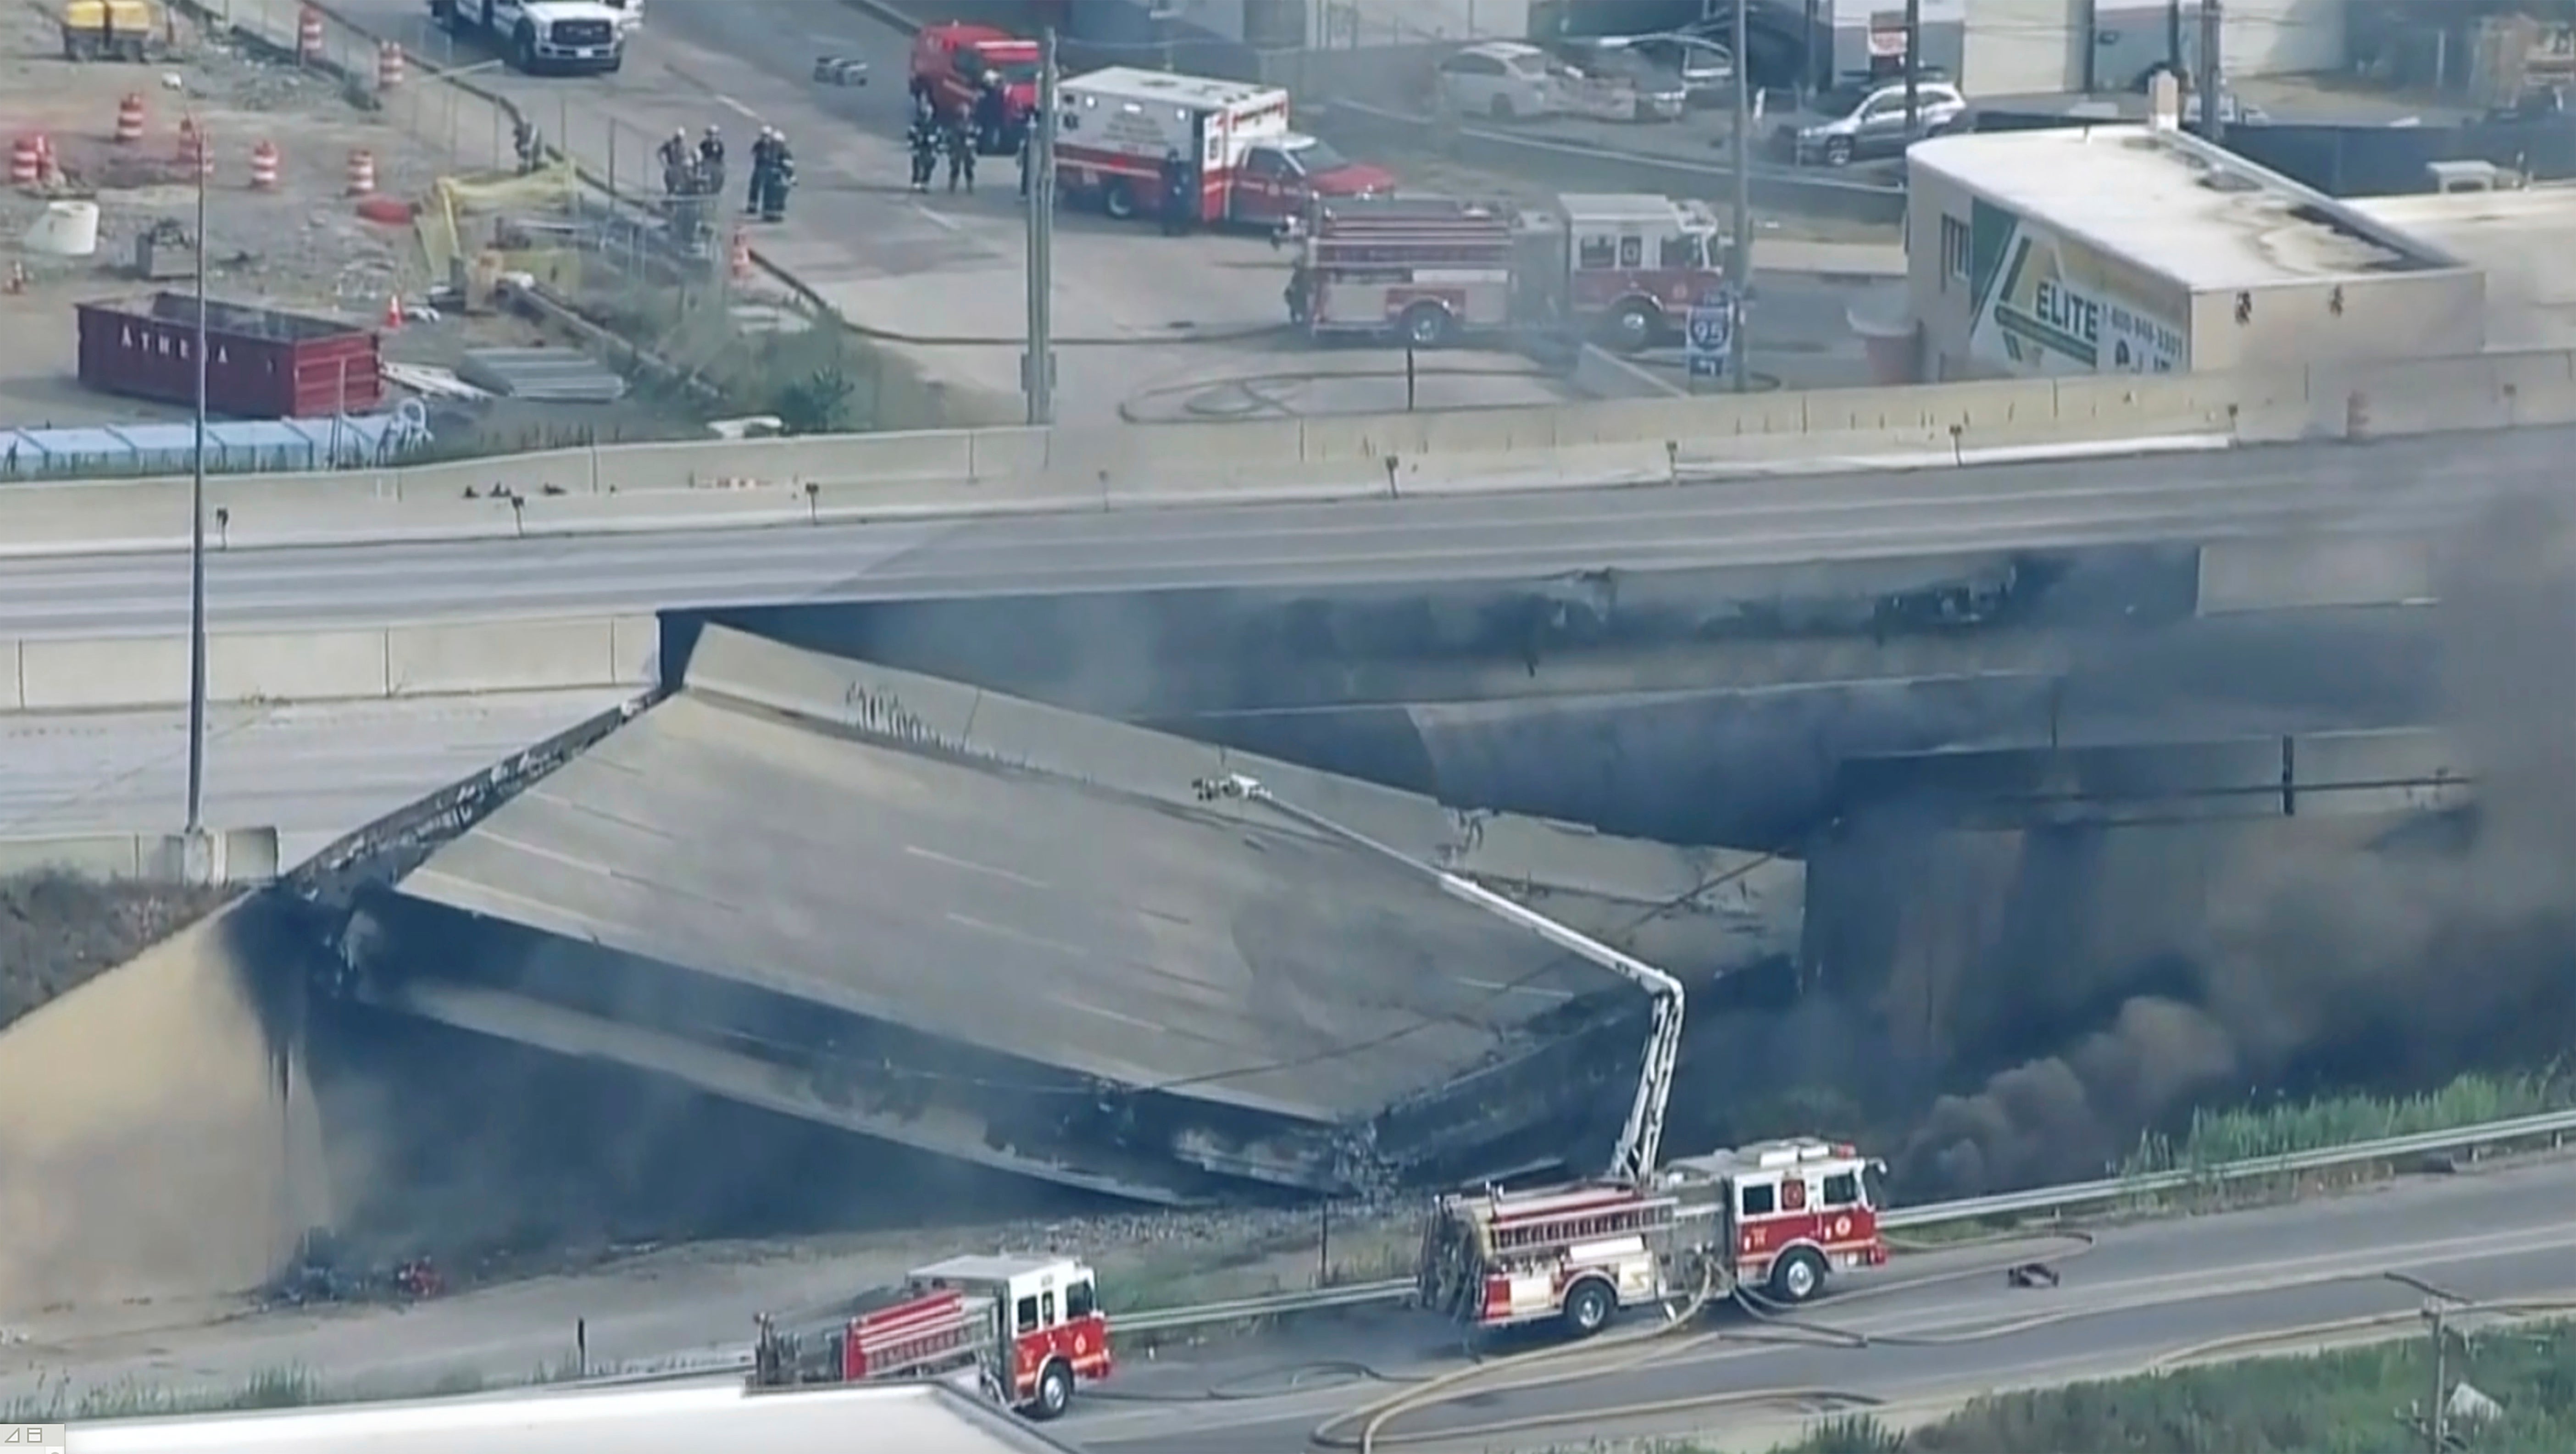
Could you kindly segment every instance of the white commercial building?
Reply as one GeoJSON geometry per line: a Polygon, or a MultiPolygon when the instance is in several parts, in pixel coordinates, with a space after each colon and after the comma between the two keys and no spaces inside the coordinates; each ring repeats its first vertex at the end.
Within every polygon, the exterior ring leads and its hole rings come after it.
{"type": "Polygon", "coordinates": [[[2513,190],[2434,193],[2351,200],[2349,206],[2437,245],[2482,269],[2485,274],[2486,341],[2491,349],[2576,349],[2576,252],[2568,244],[2576,235],[2576,184],[2513,190]]]}
{"type": "MultiPolygon", "coordinates": [[[[1962,81],[1972,95],[1996,96],[2066,91],[2130,89],[2150,67],[2179,58],[2196,67],[2202,21],[2200,0],[1968,0],[1962,81]]],[[[2347,0],[2224,0],[2220,13],[2220,58],[2223,70],[2232,78],[2341,70],[2348,66],[2347,0]]]]}
{"type": "Polygon", "coordinates": [[[2483,272],[2438,246],[2167,125],[2122,125],[1940,137],[1909,150],[1908,293],[1920,377],[1934,379],[2231,369],[2475,353],[2486,347],[2483,272]]]}

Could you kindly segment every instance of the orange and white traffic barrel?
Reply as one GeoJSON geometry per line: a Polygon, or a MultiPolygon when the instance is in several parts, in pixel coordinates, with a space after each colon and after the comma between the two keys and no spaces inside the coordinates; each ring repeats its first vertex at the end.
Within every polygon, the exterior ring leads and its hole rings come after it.
{"type": "Polygon", "coordinates": [[[280,151],[271,141],[263,139],[254,146],[250,159],[250,185],[256,191],[274,191],[278,188],[281,159],[280,151]]]}
{"type": "Polygon", "coordinates": [[[738,228],[732,235],[729,254],[729,267],[731,276],[735,282],[747,282],[752,278],[754,262],[748,234],[738,228]]]}
{"type": "Polygon", "coordinates": [[[395,42],[381,42],[377,51],[376,85],[379,90],[388,90],[399,86],[405,78],[405,58],[402,46],[395,42]]]}
{"type": "Polygon", "coordinates": [[[146,119],[144,102],[141,94],[129,93],[120,99],[113,137],[117,143],[129,145],[142,142],[145,133],[146,119]]]}
{"type": "Polygon", "coordinates": [[[299,61],[308,65],[319,61],[322,57],[324,41],[324,22],[320,12],[308,6],[300,12],[297,34],[297,53],[299,61]]]}
{"type": "Polygon", "coordinates": [[[44,170],[45,139],[39,134],[21,134],[12,144],[9,179],[12,185],[24,187],[37,185],[42,181],[44,170]]]}
{"type": "Polygon", "coordinates": [[[360,149],[349,152],[346,169],[346,182],[347,196],[362,197],[374,194],[377,185],[375,159],[371,151],[360,149]]]}
{"type": "Polygon", "coordinates": [[[183,117],[179,128],[176,159],[183,170],[192,169],[197,176],[211,176],[214,169],[212,151],[193,117],[183,117]]]}

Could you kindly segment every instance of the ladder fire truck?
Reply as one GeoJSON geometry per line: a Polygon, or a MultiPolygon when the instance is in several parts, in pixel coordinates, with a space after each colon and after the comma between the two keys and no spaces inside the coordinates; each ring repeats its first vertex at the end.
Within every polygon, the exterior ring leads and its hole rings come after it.
{"type": "Polygon", "coordinates": [[[1491,1188],[1439,1197],[1427,1220],[1416,1276],[1418,1302],[1480,1332],[1553,1321],[1578,1337],[1597,1332],[1624,1309],[1693,1296],[1759,1291],[1778,1303],[1800,1303],[1816,1295],[1829,1274],[1886,1261],[1870,1180],[1882,1168],[1847,1145],[1808,1139],[1774,1141],[1659,1165],[1660,1144],[1681,1042],[1685,996],[1682,984],[1665,972],[1448,871],[1274,796],[1256,780],[1239,774],[1199,781],[1198,797],[1258,803],[1290,821],[1430,876],[1441,890],[1627,981],[1647,993],[1652,1005],[1638,1084],[1604,1178],[1520,1192],[1491,1188]]]}
{"type": "Polygon", "coordinates": [[[1315,335],[1391,336],[1414,348],[1440,347],[1483,334],[1535,329],[1573,332],[1630,353],[1674,337],[1692,306],[1725,288],[1718,221],[1702,204],[1647,194],[1567,194],[1542,207],[1438,197],[1317,198],[1303,221],[1301,250],[1286,293],[1291,321],[1315,335]]]}
{"type": "Polygon", "coordinates": [[[1051,1257],[960,1256],[914,1270],[902,1286],[863,1295],[825,1327],[802,1334],[783,1332],[765,1315],[758,1322],[751,1386],[763,1389],[976,1373],[987,1393],[1033,1420],[1052,1420],[1068,1410],[1078,1385],[1108,1377],[1113,1366],[1106,1321],[1100,1309],[1093,1270],[1077,1260],[1051,1257]]]}

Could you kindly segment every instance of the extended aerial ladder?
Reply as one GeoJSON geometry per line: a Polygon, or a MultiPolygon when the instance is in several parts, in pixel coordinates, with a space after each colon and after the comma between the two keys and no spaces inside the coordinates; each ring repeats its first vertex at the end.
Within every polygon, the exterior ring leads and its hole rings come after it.
{"type": "Polygon", "coordinates": [[[1228,799],[1257,804],[1297,824],[1431,878],[1442,891],[1638,986],[1653,1002],[1639,1085],[1607,1171],[1611,1179],[1640,1188],[1650,1184],[1657,1170],[1660,1145],[1681,1042],[1685,996],[1681,982],[1669,974],[1447,870],[1306,809],[1279,799],[1256,779],[1239,773],[1201,779],[1193,785],[1201,802],[1228,799]]]}

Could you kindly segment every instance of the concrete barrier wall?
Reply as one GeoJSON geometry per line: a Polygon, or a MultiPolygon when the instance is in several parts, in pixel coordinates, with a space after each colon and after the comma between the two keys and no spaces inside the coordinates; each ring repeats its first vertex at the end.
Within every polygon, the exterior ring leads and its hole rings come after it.
{"type": "MultiPolygon", "coordinates": [[[[208,639],[208,699],[225,703],[375,699],[513,691],[650,686],[657,668],[659,629],[655,618],[644,616],[425,625],[375,629],[211,634],[208,639]]],[[[0,641],[0,712],[93,711],[185,706],[191,659],[186,636],[0,641]]]]}
{"type": "MultiPolygon", "coordinates": [[[[54,872],[103,879],[173,882],[185,879],[188,867],[185,840],[179,835],[92,834],[44,838],[0,838],[0,875],[54,872]]],[[[274,827],[223,830],[212,835],[211,869],[214,882],[251,885],[270,882],[278,876],[281,860],[279,833],[274,827]]]]}
{"type": "MultiPolygon", "coordinates": [[[[814,520],[1134,508],[1229,501],[1327,501],[1399,491],[1479,491],[1644,483],[1673,476],[1932,466],[2034,447],[2200,434],[2258,444],[2576,423],[2576,353],[2548,351],[2245,375],[2103,376],[1097,430],[1021,428],[613,446],[332,475],[220,477],[208,486],[219,547],[782,525],[814,520]]],[[[163,549],[185,541],[189,519],[185,480],[0,485],[0,555],[163,549]]]]}

